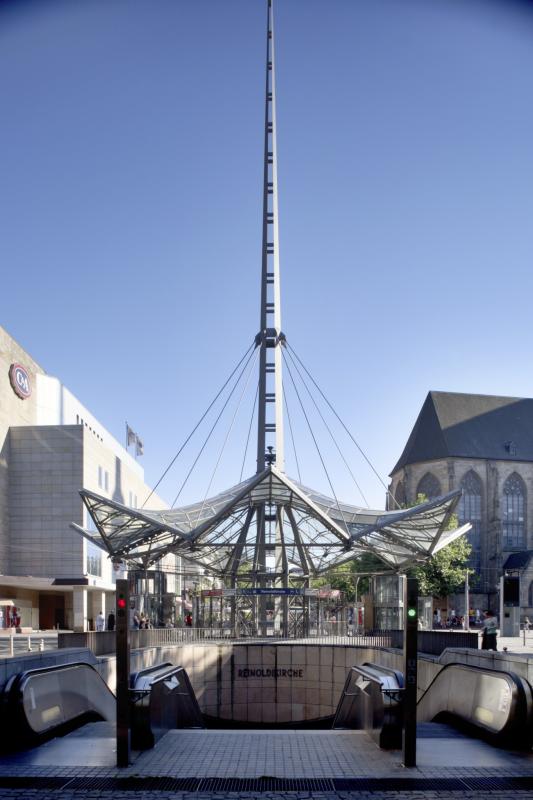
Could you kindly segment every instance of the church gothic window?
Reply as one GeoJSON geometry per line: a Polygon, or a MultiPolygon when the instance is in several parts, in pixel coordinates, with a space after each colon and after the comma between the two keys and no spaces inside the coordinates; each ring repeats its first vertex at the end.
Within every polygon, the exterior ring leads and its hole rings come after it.
{"type": "Polygon", "coordinates": [[[394,495],[396,501],[400,507],[406,507],[406,498],[405,487],[403,481],[399,481],[396,487],[394,495]]]}
{"type": "Polygon", "coordinates": [[[459,526],[470,522],[472,527],[470,532],[467,535],[467,539],[473,548],[469,559],[469,566],[479,575],[481,568],[481,538],[482,516],[482,482],[478,475],[472,470],[466,473],[461,482],[462,495],[458,507],[459,526]]]}
{"type": "Polygon", "coordinates": [[[525,512],[526,490],[523,480],[517,473],[513,473],[506,481],[503,488],[502,507],[502,545],[503,549],[515,549],[525,547],[526,542],[525,537],[525,512]]]}
{"type": "Polygon", "coordinates": [[[417,495],[424,495],[429,500],[441,496],[441,488],[440,483],[433,473],[427,472],[422,478],[418,484],[417,491],[417,495]]]}

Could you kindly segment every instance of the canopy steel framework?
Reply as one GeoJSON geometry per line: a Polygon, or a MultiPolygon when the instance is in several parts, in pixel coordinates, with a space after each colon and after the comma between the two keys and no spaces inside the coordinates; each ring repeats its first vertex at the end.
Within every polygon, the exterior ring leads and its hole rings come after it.
{"type": "MultiPolygon", "coordinates": [[[[286,343],[281,327],[277,175],[274,31],[272,0],[267,0],[267,24],[262,253],[260,328],[254,346],[259,349],[257,471],[254,476],[212,498],[185,507],[158,511],[131,508],[85,489],[80,493],[96,527],[96,533],[74,526],[82,535],[105,550],[114,561],[125,561],[134,569],[147,569],[168,553],[174,553],[203,568],[207,574],[221,578],[230,586],[241,584],[263,588],[287,588],[291,585],[309,586],[309,580],[366,553],[374,554],[393,571],[400,571],[410,564],[423,561],[468,530],[470,524],[453,531],[446,530],[461,493],[457,491],[410,509],[394,511],[374,511],[339,502],[314,491],[287,477],[284,465],[282,350],[286,343]]],[[[288,626],[288,600],[281,609],[282,625],[288,626]]]]}
{"type": "Polygon", "coordinates": [[[261,473],[206,501],[176,509],[157,511],[133,509],[88,490],[81,490],[82,498],[97,528],[93,533],[76,526],[85,537],[106,550],[113,559],[125,560],[140,569],[147,569],[168,553],[175,553],[200,566],[212,575],[252,581],[276,581],[290,577],[307,580],[366,553],[374,554],[393,570],[398,571],[410,564],[423,561],[469,529],[469,524],[451,531],[446,529],[461,492],[456,491],[412,508],[395,511],[369,510],[334,501],[291,480],[273,465],[269,465],[261,473]],[[279,548],[284,556],[274,569],[267,567],[267,557],[279,548]]]}

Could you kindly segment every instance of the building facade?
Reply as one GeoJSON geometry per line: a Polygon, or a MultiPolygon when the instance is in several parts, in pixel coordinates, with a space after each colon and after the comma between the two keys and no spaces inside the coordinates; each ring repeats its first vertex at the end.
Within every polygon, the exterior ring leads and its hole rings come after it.
{"type": "Polygon", "coordinates": [[[520,602],[523,614],[531,615],[533,611],[533,570],[529,551],[533,551],[533,399],[515,398],[430,391],[402,454],[391,474],[390,491],[400,505],[415,503],[420,494],[430,499],[459,488],[464,492],[458,508],[459,523],[471,522],[472,529],[468,536],[472,549],[470,566],[475,573],[471,581],[471,608],[498,608],[500,578],[505,571],[520,563],[521,591],[520,602]]]}
{"type": "MultiPolygon", "coordinates": [[[[20,626],[36,629],[62,628],[85,630],[93,625],[99,610],[106,616],[113,604],[116,577],[125,575],[118,565],[113,565],[104,553],[70,527],[72,522],[89,529],[92,523],[78,492],[84,487],[131,507],[141,506],[150,492],[141,466],[57,378],[51,376],[0,326],[0,627],[7,627],[16,617],[20,626]]],[[[171,554],[160,564],[165,594],[179,597],[181,591],[178,564],[171,554]]],[[[146,508],[161,508],[167,504],[153,493],[146,508]]]]}

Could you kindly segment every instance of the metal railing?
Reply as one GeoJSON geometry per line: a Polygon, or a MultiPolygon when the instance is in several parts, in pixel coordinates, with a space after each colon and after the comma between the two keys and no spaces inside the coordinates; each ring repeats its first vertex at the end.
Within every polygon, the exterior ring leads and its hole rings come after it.
{"type": "Polygon", "coordinates": [[[33,652],[39,652],[57,649],[58,645],[57,640],[57,635],[43,635],[39,633],[33,634],[24,634],[4,635],[0,637],[0,657],[12,657],[24,655],[33,652]]]}
{"type": "MultiPolygon", "coordinates": [[[[389,647],[394,646],[392,632],[378,632],[363,634],[339,635],[316,629],[307,635],[288,637],[276,632],[259,635],[237,636],[231,628],[180,628],[134,629],[130,630],[130,645],[132,649],[177,645],[185,643],[209,643],[230,641],[234,644],[242,643],[283,641],[289,643],[299,643],[360,646],[389,647]]],[[[59,633],[58,640],[58,648],[77,647],[87,647],[96,655],[114,654],[116,648],[115,631],[103,631],[105,632],[59,633]]]]}
{"type": "MultiPolygon", "coordinates": [[[[239,636],[231,627],[196,628],[192,627],[176,628],[134,629],[130,630],[130,645],[132,649],[177,645],[187,643],[231,642],[235,644],[240,643],[284,641],[288,643],[298,643],[377,647],[401,649],[403,645],[403,631],[397,630],[360,633],[353,630],[344,632],[327,629],[321,627],[312,629],[306,634],[285,636],[279,631],[274,630],[254,635],[239,636]]],[[[439,655],[448,647],[478,649],[478,634],[461,631],[419,631],[418,652],[439,655]]],[[[96,656],[115,653],[115,631],[104,632],[62,633],[58,634],[58,648],[85,647],[91,649],[96,656]]]]}

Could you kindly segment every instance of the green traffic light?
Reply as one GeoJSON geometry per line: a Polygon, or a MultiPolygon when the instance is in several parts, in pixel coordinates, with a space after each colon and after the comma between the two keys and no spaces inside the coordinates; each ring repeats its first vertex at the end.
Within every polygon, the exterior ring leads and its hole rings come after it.
{"type": "Polygon", "coordinates": [[[417,614],[416,609],[412,608],[409,608],[407,612],[408,617],[412,618],[416,617],[417,614]]]}

